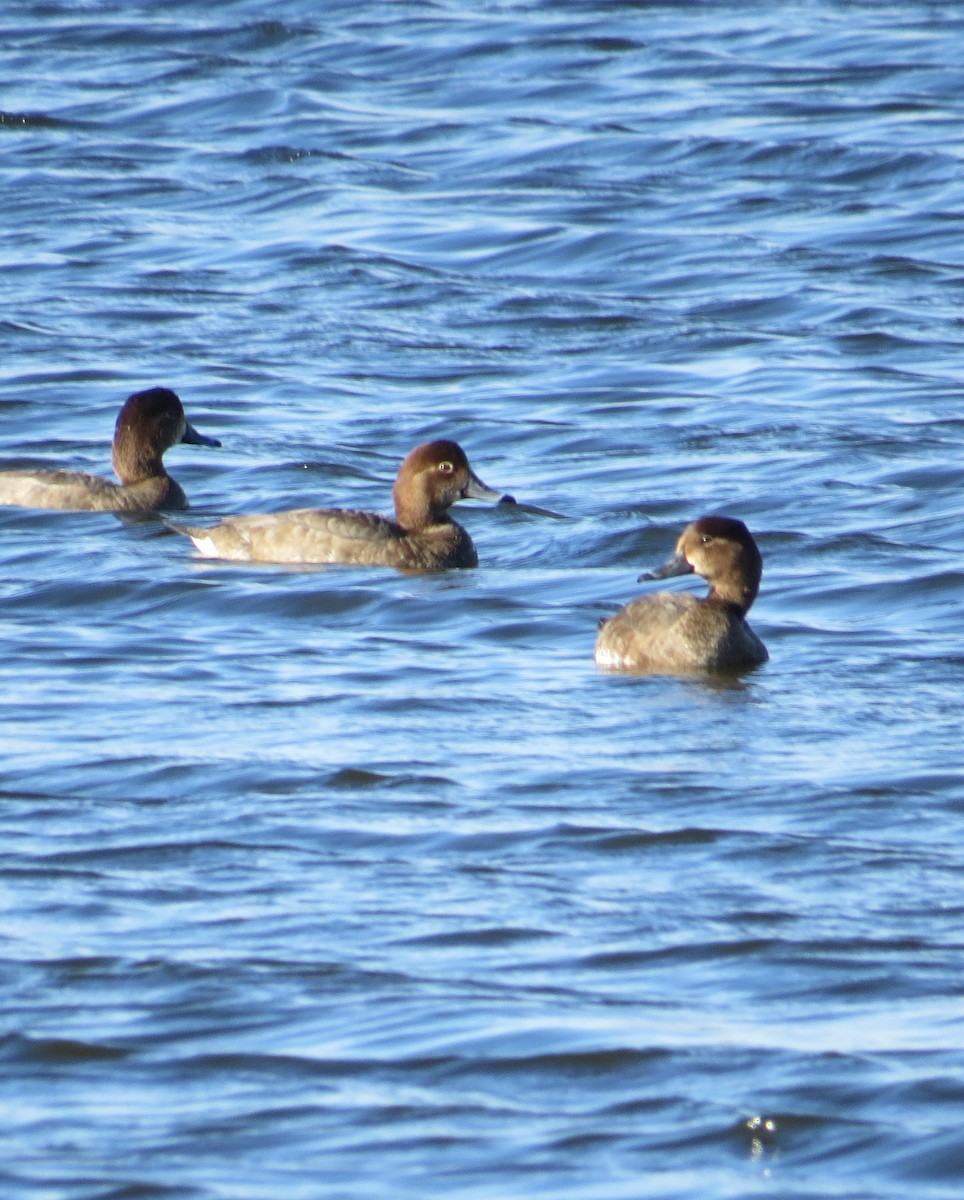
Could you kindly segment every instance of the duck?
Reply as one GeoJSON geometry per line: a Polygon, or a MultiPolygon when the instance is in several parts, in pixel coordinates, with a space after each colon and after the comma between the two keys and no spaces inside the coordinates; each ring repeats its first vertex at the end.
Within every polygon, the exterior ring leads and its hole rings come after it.
{"type": "Polygon", "coordinates": [[[162,459],[165,451],[177,443],[218,447],[221,443],[215,438],[199,433],[186,419],[180,397],[167,387],[154,387],[130,395],[116,419],[112,453],[112,464],[120,482],[87,473],[63,470],[22,470],[0,471],[0,505],[79,511],[138,512],[188,508],[187,497],[178,483],[167,474],[162,459]]]}
{"type": "Polygon", "coordinates": [[[600,623],[595,649],[595,664],[607,670],[657,674],[719,673],[734,674],[757,667],[769,659],[767,649],[745,619],[758,593],[762,574],[762,557],[752,534],[742,521],[727,516],[706,515],[686,526],[677,540],[674,557],[659,568],[639,576],[640,580],[662,579],[694,573],[705,578],[710,592],[702,599],[691,594],[661,592],[639,598],[600,623]]]}
{"type": "Polygon", "coordinates": [[[395,519],[361,510],[306,508],[228,518],[211,527],[171,525],[191,539],[200,556],[233,561],[284,564],[347,564],[388,567],[403,571],[424,572],[478,566],[478,554],[468,532],[451,518],[448,510],[456,501],[466,498],[513,504],[515,499],[486,486],[473,471],[464,450],[455,441],[440,439],[419,445],[409,453],[400,466],[393,490],[395,519]]]}

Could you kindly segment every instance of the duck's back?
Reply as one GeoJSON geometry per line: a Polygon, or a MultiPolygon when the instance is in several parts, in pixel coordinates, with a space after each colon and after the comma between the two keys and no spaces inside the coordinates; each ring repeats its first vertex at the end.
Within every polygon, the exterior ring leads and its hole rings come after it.
{"type": "Polygon", "coordinates": [[[453,567],[476,567],[477,554],[469,536],[458,524],[448,521],[410,532],[386,517],[361,511],[332,509],[302,509],[273,514],[261,514],[231,518],[211,528],[184,528],[202,555],[236,561],[301,564],[349,564],[390,567],[403,570],[425,571],[453,567]]]}
{"type": "Polygon", "coordinates": [[[699,599],[687,593],[659,593],[635,600],[602,624],[597,639],[595,655],[597,664],[607,668],[659,673],[722,672],[743,670],[766,661],[768,656],[763,644],[739,613],[730,606],[699,599]]]}
{"type": "Polygon", "coordinates": [[[120,485],[102,477],[80,472],[52,470],[0,472],[0,505],[79,511],[131,512],[186,507],[186,499],[179,485],[165,475],[144,480],[134,484],[120,485]]]}

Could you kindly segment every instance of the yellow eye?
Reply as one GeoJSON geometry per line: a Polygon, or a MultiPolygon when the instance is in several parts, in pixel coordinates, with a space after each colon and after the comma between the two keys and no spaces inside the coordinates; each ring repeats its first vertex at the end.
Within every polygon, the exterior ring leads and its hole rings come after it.
{"type": "Polygon", "coordinates": [[[454,469],[453,464],[449,461],[442,461],[437,466],[438,471],[444,474],[451,474],[454,469]]]}

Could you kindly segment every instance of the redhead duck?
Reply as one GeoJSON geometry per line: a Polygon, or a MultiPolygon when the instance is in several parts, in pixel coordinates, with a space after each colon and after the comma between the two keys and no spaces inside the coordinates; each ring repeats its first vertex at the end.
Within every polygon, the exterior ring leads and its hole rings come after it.
{"type": "Polygon", "coordinates": [[[763,562],[754,539],[742,521],[722,516],[705,516],[687,526],[678,540],[674,558],[658,569],[640,576],[640,580],[661,579],[695,572],[706,579],[711,588],[705,599],[686,594],[661,592],[635,600],[611,618],[601,622],[595,650],[595,663],[609,669],[654,673],[737,672],[754,667],[768,660],[768,651],[744,619],[759,590],[763,562]]]}
{"type": "Polygon", "coordinates": [[[166,472],[162,460],[165,451],[179,442],[219,447],[218,439],[198,433],[187,421],[179,398],[172,389],[156,387],[132,395],[124,404],[116,421],[111,462],[121,483],[86,473],[57,470],[17,470],[0,472],[0,505],[83,511],[129,512],[185,508],[189,505],[183,490],[166,472]]]}
{"type": "Polygon", "coordinates": [[[490,489],[475,475],[462,448],[454,441],[440,440],[417,446],[402,462],[393,490],[395,519],[357,510],[329,509],[302,509],[229,518],[210,528],[172,526],[190,537],[202,556],[237,561],[304,564],[336,563],[378,566],[414,571],[476,567],[478,555],[468,533],[447,514],[451,505],[463,497],[512,503],[512,498],[490,489]]]}

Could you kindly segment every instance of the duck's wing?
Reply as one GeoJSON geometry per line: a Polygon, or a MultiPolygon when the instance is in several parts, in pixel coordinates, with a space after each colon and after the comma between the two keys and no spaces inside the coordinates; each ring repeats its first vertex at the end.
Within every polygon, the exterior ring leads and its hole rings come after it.
{"type": "Polygon", "coordinates": [[[0,471],[0,505],[82,511],[109,510],[115,508],[119,486],[106,478],[86,473],[57,470],[0,471]]]}
{"type": "Polygon", "coordinates": [[[612,617],[601,622],[596,644],[595,658],[598,665],[614,669],[647,670],[675,669],[692,656],[689,620],[699,607],[699,601],[691,594],[663,592],[641,598],[629,604],[612,617]]]}
{"type": "Polygon", "coordinates": [[[395,522],[376,514],[352,510],[324,509],[299,509],[270,514],[257,514],[229,518],[212,527],[174,526],[190,537],[201,554],[208,557],[239,561],[278,563],[384,563],[386,547],[405,535],[395,522]]]}

